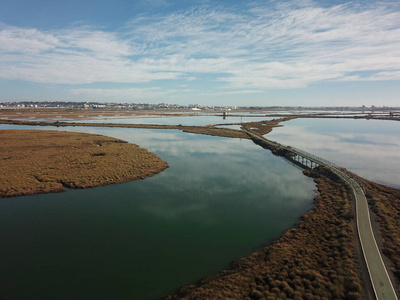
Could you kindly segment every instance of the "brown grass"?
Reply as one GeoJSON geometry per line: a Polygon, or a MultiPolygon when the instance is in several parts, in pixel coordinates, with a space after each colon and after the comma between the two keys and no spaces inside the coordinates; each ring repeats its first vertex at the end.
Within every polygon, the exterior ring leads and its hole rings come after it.
{"type": "Polygon", "coordinates": [[[71,123],[67,122],[41,122],[20,120],[0,120],[0,124],[18,125],[39,126],[49,126],[66,127],[70,126],[93,127],[102,127],[125,128],[131,128],[154,129],[174,129],[181,130],[185,132],[208,135],[225,137],[236,138],[243,138],[248,139],[249,137],[246,133],[236,130],[224,128],[217,128],[210,126],[195,126],[173,125],[140,124],[127,124],[105,123],[97,123],[75,122],[71,123]]]}
{"type": "Polygon", "coordinates": [[[15,130],[0,130],[0,160],[1,164],[0,181],[0,197],[8,197],[22,195],[63,191],[64,187],[77,188],[84,188],[129,181],[144,178],[160,172],[168,167],[167,163],[154,154],[133,144],[113,138],[97,135],[67,132],[49,131],[15,130]]]}
{"type": "MultiPolygon", "coordinates": [[[[183,287],[176,294],[166,297],[166,299],[285,299],[361,299],[365,297],[362,293],[358,270],[359,266],[354,252],[353,231],[352,223],[353,219],[351,196],[348,189],[333,177],[322,170],[320,173],[310,172],[317,182],[320,195],[316,197],[314,208],[304,215],[296,228],[288,231],[276,242],[265,249],[233,263],[233,269],[223,271],[216,275],[203,279],[196,285],[183,287]]],[[[390,260],[393,266],[392,270],[397,280],[397,285],[400,281],[400,257],[398,249],[400,248],[400,191],[358,178],[364,185],[369,203],[376,214],[385,254],[390,260]]],[[[81,123],[77,124],[59,123],[35,123],[0,120],[1,123],[48,126],[53,125],[61,126],[126,127],[135,128],[178,129],[189,132],[230,137],[249,138],[238,131],[201,126],[182,126],[107,124],[99,124],[81,123]]],[[[282,122],[293,118],[291,116],[270,121],[246,123],[242,127],[259,135],[265,135],[282,122]]],[[[36,181],[45,182],[40,192],[62,189],[61,180],[53,182],[34,177],[36,181]]],[[[12,158],[14,153],[12,149],[9,155],[0,156],[1,165],[3,169],[3,162],[12,158]]],[[[279,155],[279,145],[273,147],[262,145],[279,155]]],[[[101,159],[106,156],[101,152],[96,152],[92,157],[101,159]]],[[[3,175],[0,179],[0,190],[3,185],[3,175]]],[[[14,175],[5,174],[8,179],[14,175]]],[[[0,146],[0,155],[4,152],[0,146]]],[[[20,176],[14,176],[17,182],[20,176]]]]}
{"type": "Polygon", "coordinates": [[[193,111],[187,110],[172,111],[168,110],[128,110],[118,109],[120,110],[112,109],[86,109],[46,108],[20,108],[18,109],[0,109],[0,119],[33,119],[31,120],[42,119],[51,120],[55,118],[77,119],[101,117],[127,117],[139,115],[172,115],[181,116],[196,115],[193,111]]]}
{"type": "Polygon", "coordinates": [[[363,299],[358,263],[355,253],[351,194],[348,188],[331,175],[323,170],[308,172],[314,177],[320,193],[314,200],[315,206],[303,216],[296,228],[288,231],[277,241],[263,250],[233,262],[233,269],[222,271],[216,275],[202,279],[198,284],[181,288],[176,294],[168,296],[164,299],[363,299]]]}
{"type": "Polygon", "coordinates": [[[287,117],[275,119],[268,121],[250,122],[242,124],[242,128],[255,134],[262,136],[272,131],[274,127],[280,127],[284,125],[278,125],[282,122],[289,121],[289,120],[297,118],[297,116],[290,116],[292,117],[287,117]]]}
{"type": "Polygon", "coordinates": [[[189,128],[188,127],[182,130],[185,132],[208,135],[215,136],[234,138],[238,138],[249,139],[249,136],[245,133],[241,131],[223,128],[219,128],[204,126],[192,126],[189,128]]]}

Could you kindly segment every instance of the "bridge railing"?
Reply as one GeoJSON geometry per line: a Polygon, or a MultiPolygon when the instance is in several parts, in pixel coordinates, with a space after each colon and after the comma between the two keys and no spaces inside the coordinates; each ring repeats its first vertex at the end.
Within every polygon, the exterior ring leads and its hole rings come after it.
{"type": "MultiPolygon", "coordinates": [[[[333,167],[337,169],[341,169],[339,166],[327,160],[307,152],[303,150],[301,150],[291,146],[287,146],[286,148],[290,151],[297,154],[297,153],[303,156],[311,159],[315,162],[319,163],[320,162],[324,163],[326,165],[333,167]]],[[[345,174],[349,179],[354,181],[359,188],[365,193],[365,188],[362,182],[356,177],[350,173],[349,172],[345,172],[345,174]]]]}
{"type": "Polygon", "coordinates": [[[337,168],[341,168],[339,166],[323,158],[317,156],[313,154],[307,152],[303,150],[301,150],[291,146],[286,146],[286,149],[296,154],[303,156],[312,160],[317,163],[326,165],[337,168]]]}
{"type": "MultiPolygon", "coordinates": [[[[285,146],[274,141],[269,140],[262,136],[262,137],[255,134],[246,130],[242,130],[255,138],[264,140],[272,146],[279,146],[283,147],[287,150],[295,154],[309,159],[320,165],[324,165],[329,166],[336,169],[343,171],[341,167],[325,159],[315,155],[291,146],[285,146]]],[[[345,172],[345,177],[346,175],[349,179],[354,181],[363,191],[365,194],[365,188],[360,180],[352,175],[351,173],[347,172],[345,172]]]]}

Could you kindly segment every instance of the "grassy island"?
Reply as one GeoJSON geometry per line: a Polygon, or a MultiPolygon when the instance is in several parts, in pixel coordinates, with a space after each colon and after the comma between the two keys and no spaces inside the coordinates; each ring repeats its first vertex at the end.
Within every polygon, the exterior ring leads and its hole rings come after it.
{"type": "MultiPolygon", "coordinates": [[[[163,299],[373,299],[373,293],[357,236],[354,199],[350,188],[331,172],[320,167],[315,169],[303,171],[308,176],[313,177],[317,185],[319,194],[314,198],[314,207],[301,218],[296,227],[286,232],[276,241],[264,249],[232,263],[232,268],[202,279],[198,283],[184,287],[163,299]]],[[[159,172],[166,168],[167,164],[155,155],[146,150],[119,140],[102,136],[50,131],[0,131],[0,159],[2,171],[0,175],[0,197],[6,197],[27,194],[61,191],[65,187],[82,188],[143,178],[159,172]]],[[[397,292],[399,291],[400,275],[400,190],[380,185],[351,174],[363,187],[372,212],[371,218],[377,240],[397,292]]],[[[245,131],[220,128],[216,124],[207,126],[157,125],[133,124],[103,124],[56,122],[52,123],[2,119],[0,123],[6,124],[44,126],[74,126],[177,129],[187,132],[236,138],[250,138],[245,131]]],[[[268,133],[282,122],[292,119],[297,116],[287,116],[274,120],[239,124],[246,131],[261,136],[268,133]]],[[[279,148],[261,145],[279,155],[279,148]]]]}
{"type": "Polygon", "coordinates": [[[167,168],[168,164],[156,155],[136,145],[114,138],[99,135],[80,133],[51,131],[21,130],[0,130],[0,159],[1,163],[0,182],[0,197],[8,197],[41,193],[59,192],[64,191],[64,187],[73,188],[86,188],[141,179],[158,173],[167,168]]]}

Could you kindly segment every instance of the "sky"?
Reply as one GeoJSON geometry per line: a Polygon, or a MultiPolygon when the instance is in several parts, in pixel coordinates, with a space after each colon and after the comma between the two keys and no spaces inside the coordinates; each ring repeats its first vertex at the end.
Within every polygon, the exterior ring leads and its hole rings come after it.
{"type": "Polygon", "coordinates": [[[80,101],[252,106],[400,106],[400,1],[344,0],[295,0],[291,1],[197,0],[135,0],[0,0],[0,101],[80,101]]]}

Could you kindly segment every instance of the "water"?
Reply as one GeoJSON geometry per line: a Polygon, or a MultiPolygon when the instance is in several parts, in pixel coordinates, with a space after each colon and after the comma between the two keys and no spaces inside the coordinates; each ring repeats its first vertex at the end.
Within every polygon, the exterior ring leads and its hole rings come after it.
{"type": "Polygon", "coordinates": [[[357,174],[367,179],[396,188],[400,188],[400,122],[396,121],[378,120],[333,119],[297,119],[283,123],[283,127],[275,128],[266,137],[280,143],[293,146],[324,158],[357,174]]]}
{"type": "Polygon", "coordinates": [[[208,125],[213,124],[223,124],[247,122],[253,122],[273,119],[272,117],[260,116],[257,115],[253,116],[244,116],[244,117],[232,115],[228,115],[224,120],[222,116],[212,115],[200,115],[189,116],[163,115],[140,115],[129,117],[99,117],[87,119],[82,118],[82,119],[70,121],[71,122],[82,122],[99,123],[103,123],[136,124],[145,124],[168,125],[200,126],[208,125]]]}
{"type": "Polygon", "coordinates": [[[224,128],[236,130],[241,130],[241,125],[219,125],[215,127],[218,128],[224,128]]]}
{"type": "MultiPolygon", "coordinates": [[[[71,190],[64,193],[0,199],[0,299],[151,299],[165,295],[185,284],[190,284],[229,266],[230,262],[263,247],[293,226],[300,216],[311,208],[315,185],[310,178],[303,176],[301,171],[284,160],[257,146],[250,141],[190,134],[178,131],[107,128],[55,128],[51,129],[88,132],[112,136],[136,143],[154,152],[169,163],[170,167],[161,173],[144,180],[83,190],[71,190]]],[[[1,125],[0,129],[29,128],[1,125]]],[[[49,129],[38,127],[33,129],[49,129]]]]}

